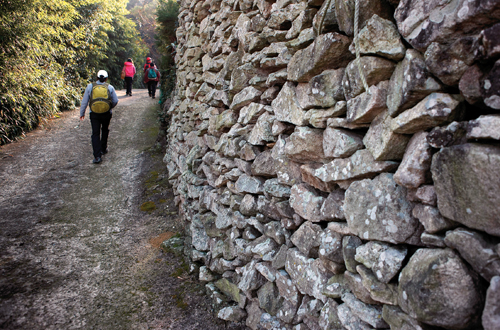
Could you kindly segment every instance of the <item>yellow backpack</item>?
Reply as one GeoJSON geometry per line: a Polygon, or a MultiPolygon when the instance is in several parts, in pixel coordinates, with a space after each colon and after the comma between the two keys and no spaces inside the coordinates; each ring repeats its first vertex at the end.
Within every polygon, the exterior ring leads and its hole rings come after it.
{"type": "Polygon", "coordinates": [[[105,83],[101,84],[92,83],[92,90],[90,100],[90,108],[92,112],[97,113],[103,113],[108,112],[111,108],[111,96],[108,89],[109,84],[105,83]]]}

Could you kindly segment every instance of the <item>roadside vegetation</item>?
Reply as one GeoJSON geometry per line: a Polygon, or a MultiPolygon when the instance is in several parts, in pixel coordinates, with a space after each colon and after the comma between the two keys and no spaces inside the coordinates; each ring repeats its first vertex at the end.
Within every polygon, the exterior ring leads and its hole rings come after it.
{"type": "Polygon", "coordinates": [[[139,35],[134,21],[127,17],[126,0],[10,0],[0,2],[0,144],[8,143],[32,129],[45,119],[78,105],[84,86],[93,79],[97,71],[102,68],[108,71],[111,83],[120,88],[122,84],[119,77],[123,63],[128,57],[142,59],[149,51],[139,35]]]}

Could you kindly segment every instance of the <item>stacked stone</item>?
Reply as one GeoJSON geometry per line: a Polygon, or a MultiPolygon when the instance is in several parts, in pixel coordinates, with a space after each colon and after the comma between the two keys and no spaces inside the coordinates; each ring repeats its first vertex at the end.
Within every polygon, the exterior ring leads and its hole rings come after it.
{"type": "Polygon", "coordinates": [[[183,0],[179,16],[176,95],[170,109],[169,144],[165,159],[182,217],[188,224],[189,257],[200,266],[200,277],[220,308],[219,318],[232,321],[244,320],[250,329],[482,329],[500,329],[500,89],[500,1],[360,0],[359,59],[354,57],[354,0],[199,0],[183,0]],[[365,90],[358,68],[359,61],[370,90],[365,90]]]}

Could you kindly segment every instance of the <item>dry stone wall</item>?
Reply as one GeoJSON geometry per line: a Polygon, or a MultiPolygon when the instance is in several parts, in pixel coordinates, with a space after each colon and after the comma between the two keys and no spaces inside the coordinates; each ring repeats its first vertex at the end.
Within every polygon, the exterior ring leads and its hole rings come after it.
{"type": "Polygon", "coordinates": [[[187,223],[189,255],[219,308],[219,318],[231,321],[244,321],[250,329],[487,329],[500,329],[500,2],[496,0],[360,0],[359,59],[354,54],[354,0],[182,0],[177,33],[177,86],[170,112],[169,144],[165,159],[182,217],[187,223]],[[358,63],[370,89],[365,90],[358,63]]]}

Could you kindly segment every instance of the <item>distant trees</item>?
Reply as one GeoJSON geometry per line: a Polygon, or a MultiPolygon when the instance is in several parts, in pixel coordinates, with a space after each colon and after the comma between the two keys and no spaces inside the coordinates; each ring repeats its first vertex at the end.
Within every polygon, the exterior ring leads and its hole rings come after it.
{"type": "Polygon", "coordinates": [[[74,107],[81,97],[82,88],[88,82],[94,79],[98,69],[106,69],[110,76],[110,82],[121,87],[119,76],[124,61],[129,57],[140,60],[146,56],[147,48],[139,36],[134,22],[127,17],[126,0],[9,0],[0,2],[0,144],[5,144],[37,126],[43,118],[49,117],[60,111],[74,107]]]}

